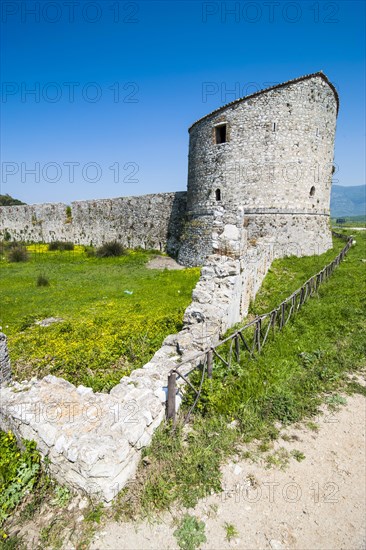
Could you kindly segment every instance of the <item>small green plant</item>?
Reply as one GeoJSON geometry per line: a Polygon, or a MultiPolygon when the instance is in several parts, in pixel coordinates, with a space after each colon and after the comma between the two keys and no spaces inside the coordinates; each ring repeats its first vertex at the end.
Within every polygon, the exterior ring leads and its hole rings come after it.
{"type": "Polygon", "coordinates": [[[270,450],[271,446],[271,444],[267,441],[262,441],[258,446],[258,451],[262,452],[266,452],[270,450]]]}
{"type": "Polygon", "coordinates": [[[0,549],[3,550],[27,550],[27,547],[22,539],[24,538],[17,535],[9,536],[4,532],[3,533],[0,528],[0,549]]]}
{"type": "Polygon", "coordinates": [[[48,277],[44,274],[40,273],[37,277],[36,286],[39,287],[45,287],[49,286],[50,283],[48,277]]]}
{"type": "Polygon", "coordinates": [[[90,522],[95,522],[99,524],[100,523],[103,512],[103,505],[104,504],[100,503],[96,505],[94,507],[94,504],[90,510],[89,510],[85,516],[85,521],[90,522]]]}
{"type": "Polygon", "coordinates": [[[0,445],[1,449],[0,464],[0,528],[12,511],[22,500],[25,495],[30,493],[37,482],[41,473],[40,466],[40,456],[36,449],[36,443],[24,440],[23,443],[25,449],[23,452],[18,449],[14,433],[10,432],[0,432],[0,445]]]}
{"type": "Polygon", "coordinates": [[[226,534],[225,537],[227,541],[228,539],[229,543],[231,540],[239,535],[239,533],[234,525],[235,524],[233,524],[226,522],[225,522],[224,526],[226,534]]]}
{"type": "Polygon", "coordinates": [[[174,535],[177,539],[178,545],[181,550],[194,550],[200,547],[202,543],[206,542],[205,530],[205,526],[204,522],[197,519],[196,517],[189,514],[185,514],[179,524],[179,527],[174,531],[174,535]]]}
{"type": "Polygon", "coordinates": [[[62,507],[66,506],[69,502],[71,498],[71,494],[69,489],[65,486],[63,486],[57,485],[54,491],[55,497],[51,502],[52,505],[62,507]]]}
{"type": "Polygon", "coordinates": [[[126,254],[126,251],[122,244],[115,240],[115,241],[106,242],[100,247],[96,250],[96,256],[101,258],[108,257],[118,257],[126,254]]]}
{"type": "Polygon", "coordinates": [[[335,409],[342,405],[346,405],[347,403],[347,399],[338,394],[335,394],[330,396],[326,397],[325,401],[329,407],[329,408],[334,409],[335,409]]]}
{"type": "Polygon", "coordinates": [[[285,469],[288,464],[290,456],[288,452],[285,448],[281,447],[272,454],[268,455],[265,460],[267,468],[271,468],[273,466],[281,469],[285,469]]]}
{"type": "Polygon", "coordinates": [[[319,425],[312,421],[308,421],[306,424],[306,427],[310,430],[314,432],[318,432],[319,430],[319,425]]]}
{"type": "Polygon", "coordinates": [[[291,456],[296,459],[299,463],[300,462],[306,458],[304,454],[300,451],[295,449],[291,451],[291,456]]]}
{"type": "Polygon", "coordinates": [[[9,262],[24,262],[28,261],[29,257],[27,249],[25,246],[18,244],[18,245],[11,247],[9,251],[8,250],[8,255],[7,257],[9,262]]]}

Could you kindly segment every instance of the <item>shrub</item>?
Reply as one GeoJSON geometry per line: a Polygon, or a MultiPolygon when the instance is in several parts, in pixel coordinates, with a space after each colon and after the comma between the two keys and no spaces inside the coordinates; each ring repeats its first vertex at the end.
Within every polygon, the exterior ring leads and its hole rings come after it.
{"type": "Polygon", "coordinates": [[[104,243],[101,247],[97,248],[96,255],[99,257],[116,257],[121,256],[126,254],[126,251],[122,245],[122,244],[117,241],[112,241],[104,243]]]}
{"type": "Polygon", "coordinates": [[[49,242],[48,249],[50,251],[69,251],[74,250],[74,244],[71,242],[54,241],[50,243],[49,242]]]}
{"type": "Polygon", "coordinates": [[[93,246],[84,246],[84,251],[87,257],[94,257],[96,254],[95,250],[93,246]]]}
{"type": "Polygon", "coordinates": [[[12,247],[11,247],[8,253],[8,261],[11,262],[24,262],[28,261],[29,258],[27,248],[22,245],[18,244],[12,247]]]}
{"type": "Polygon", "coordinates": [[[67,206],[66,209],[66,223],[68,223],[72,222],[72,211],[71,206],[67,206]]]}
{"type": "Polygon", "coordinates": [[[49,280],[45,274],[40,273],[37,278],[37,287],[45,287],[50,285],[49,280]]]}

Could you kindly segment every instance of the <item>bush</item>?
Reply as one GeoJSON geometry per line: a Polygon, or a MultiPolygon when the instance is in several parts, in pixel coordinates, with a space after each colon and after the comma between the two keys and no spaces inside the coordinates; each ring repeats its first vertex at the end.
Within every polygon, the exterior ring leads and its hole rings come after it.
{"type": "Polygon", "coordinates": [[[54,241],[50,243],[49,242],[48,249],[50,251],[69,251],[74,250],[74,244],[71,242],[54,241]]]}
{"type": "Polygon", "coordinates": [[[42,274],[39,274],[37,278],[37,287],[45,287],[50,285],[49,280],[46,275],[42,274]]]}
{"type": "Polygon", "coordinates": [[[71,206],[67,206],[66,209],[66,223],[71,223],[72,221],[72,211],[71,206]]]}
{"type": "Polygon", "coordinates": [[[121,256],[126,254],[126,251],[122,244],[117,241],[110,241],[112,242],[107,242],[97,249],[96,253],[97,257],[103,258],[104,257],[116,257],[121,256]]]}
{"type": "Polygon", "coordinates": [[[84,251],[87,257],[95,257],[96,253],[94,247],[92,246],[84,246],[84,251]]]}
{"type": "Polygon", "coordinates": [[[8,261],[11,262],[24,262],[28,261],[29,258],[27,249],[24,245],[17,244],[9,249],[8,256],[8,261]]]}

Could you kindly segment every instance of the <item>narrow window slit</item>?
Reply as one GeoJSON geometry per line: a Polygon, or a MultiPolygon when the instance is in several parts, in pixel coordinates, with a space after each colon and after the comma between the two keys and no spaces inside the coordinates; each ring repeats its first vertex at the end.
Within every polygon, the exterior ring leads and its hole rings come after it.
{"type": "Polygon", "coordinates": [[[222,124],[218,126],[216,126],[215,131],[215,140],[216,144],[221,144],[227,142],[227,124],[222,124]]]}

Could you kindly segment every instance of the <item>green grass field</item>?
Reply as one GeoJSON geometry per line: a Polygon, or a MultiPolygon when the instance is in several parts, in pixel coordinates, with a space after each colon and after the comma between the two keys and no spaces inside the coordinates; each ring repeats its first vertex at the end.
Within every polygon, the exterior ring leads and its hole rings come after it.
{"type": "Polygon", "coordinates": [[[148,361],[167,335],[180,331],[184,311],[191,301],[191,293],[199,277],[199,269],[189,269],[174,271],[160,271],[147,269],[145,263],[154,256],[152,252],[142,251],[130,251],[127,255],[115,258],[102,258],[88,257],[82,246],[72,251],[61,251],[48,252],[45,245],[29,246],[30,258],[29,262],[9,263],[3,255],[1,260],[0,281],[1,295],[0,318],[0,329],[7,335],[14,376],[19,380],[50,374],[63,377],[75,384],[81,384],[92,387],[95,391],[108,391],[126,374],[148,361]],[[57,317],[64,320],[47,327],[40,326],[33,323],[49,317],[57,317]],[[37,288],[36,281],[39,274],[45,274],[51,285],[37,288]]]}

